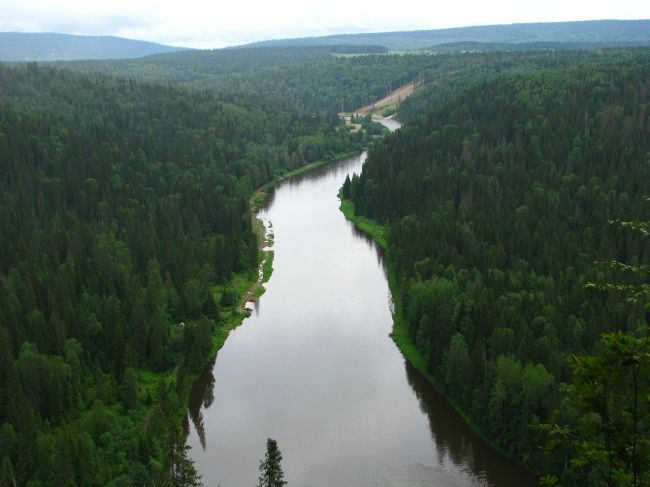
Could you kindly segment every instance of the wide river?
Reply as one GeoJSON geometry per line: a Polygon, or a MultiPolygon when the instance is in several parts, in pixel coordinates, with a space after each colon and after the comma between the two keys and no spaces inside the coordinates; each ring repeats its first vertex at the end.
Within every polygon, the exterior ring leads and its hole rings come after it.
{"type": "Polygon", "coordinates": [[[359,173],[365,160],[365,153],[314,171],[280,185],[258,216],[273,230],[275,258],[273,275],[250,317],[230,335],[213,364],[194,385],[190,396],[188,445],[205,486],[252,487],[256,484],[267,438],[275,438],[283,456],[282,466],[289,486],[537,486],[533,477],[482,443],[422,376],[407,363],[389,336],[392,327],[391,302],[382,253],[375,244],[359,232],[340,214],[337,193],[347,174],[359,173]]]}

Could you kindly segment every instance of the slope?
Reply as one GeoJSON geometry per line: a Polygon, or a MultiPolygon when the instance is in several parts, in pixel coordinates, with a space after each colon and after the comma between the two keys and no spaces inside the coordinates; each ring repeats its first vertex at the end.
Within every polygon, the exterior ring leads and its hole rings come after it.
{"type": "Polygon", "coordinates": [[[475,26],[444,29],[394,32],[349,34],[264,41],[250,44],[251,47],[274,45],[284,45],[303,46],[348,44],[346,45],[369,44],[384,46],[393,51],[424,49],[440,44],[462,42],[511,43],[558,42],[610,44],[617,43],[646,44],[650,42],[650,20],[595,20],[589,21],[546,23],[527,23],[520,24],[475,26]]]}
{"type": "Polygon", "coordinates": [[[36,33],[2,32],[0,36],[0,61],[10,62],[44,60],[104,59],[135,58],[160,53],[184,50],[184,48],[173,47],[140,40],[134,40],[111,36],[85,36],[55,33],[36,33]]]}
{"type": "Polygon", "coordinates": [[[30,64],[12,68],[0,65],[0,393],[0,485],[131,485],[168,484],[169,456],[184,445],[177,418],[183,413],[191,376],[202,370],[230,323],[240,281],[257,274],[258,244],[250,222],[249,201],[254,189],[299,166],[355,149],[363,139],[336,128],[314,115],[177,88],[87,76],[30,64]]]}
{"type": "MultiPolygon", "coordinates": [[[[644,197],[649,191],[650,143],[648,111],[650,107],[650,60],[643,56],[623,62],[602,63],[502,77],[477,84],[373,147],[362,173],[344,186],[344,195],[354,202],[356,213],[387,225],[388,256],[395,278],[399,319],[396,323],[396,334],[406,337],[441,390],[464,411],[481,430],[502,449],[531,468],[562,475],[562,485],[598,485],[596,463],[571,465],[572,451],[560,451],[557,456],[541,449],[545,437],[537,427],[542,422],[596,428],[600,417],[578,414],[578,406],[567,399],[572,372],[564,357],[599,351],[601,334],[618,329],[634,335],[644,325],[644,306],[627,303],[622,296],[597,294],[584,287],[587,281],[608,282],[609,273],[593,264],[614,258],[634,265],[648,260],[648,244],[608,225],[610,219],[648,220],[644,197]]],[[[640,427],[647,437],[650,420],[647,401],[639,406],[640,427]]],[[[616,404],[623,415],[633,410],[627,394],[616,404]]],[[[650,378],[645,370],[642,380],[646,388],[650,378]]]]}

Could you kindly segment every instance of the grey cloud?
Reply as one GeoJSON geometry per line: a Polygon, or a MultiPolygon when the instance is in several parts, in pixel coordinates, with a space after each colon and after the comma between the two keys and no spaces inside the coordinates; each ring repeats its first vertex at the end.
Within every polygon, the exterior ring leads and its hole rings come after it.
{"type": "Polygon", "coordinates": [[[94,15],[88,13],[74,14],[60,12],[29,9],[8,10],[0,13],[0,31],[56,32],[95,35],[116,35],[119,31],[139,29],[146,30],[160,22],[155,15],[143,16],[139,14],[124,14],[94,15]]]}

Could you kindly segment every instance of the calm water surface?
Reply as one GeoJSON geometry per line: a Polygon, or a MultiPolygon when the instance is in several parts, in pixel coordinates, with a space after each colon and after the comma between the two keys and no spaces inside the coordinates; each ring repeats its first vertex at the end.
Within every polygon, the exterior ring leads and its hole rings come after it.
{"type": "Polygon", "coordinates": [[[264,457],[266,438],[275,438],[283,455],[283,471],[290,486],[536,486],[534,478],[483,444],[416,370],[407,364],[389,336],[391,328],[390,297],[382,255],[378,248],[350,224],[339,211],[337,193],[347,174],[360,173],[365,153],[282,184],[259,215],[274,234],[274,272],[252,314],[241,326],[232,332],[213,364],[193,386],[189,408],[189,451],[206,486],[251,487],[257,483],[259,460],[264,457]]]}

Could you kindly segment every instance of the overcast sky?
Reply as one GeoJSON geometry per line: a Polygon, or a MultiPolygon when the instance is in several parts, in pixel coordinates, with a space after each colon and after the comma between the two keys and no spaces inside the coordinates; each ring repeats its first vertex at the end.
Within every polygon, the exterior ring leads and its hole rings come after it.
{"type": "Polygon", "coordinates": [[[650,19],[650,0],[424,0],[420,1],[402,0],[302,0],[90,0],[0,0],[0,31],[39,32],[56,32],[93,35],[112,35],[189,47],[214,48],[266,39],[323,35],[341,33],[427,29],[507,23],[605,19],[650,19]]]}

